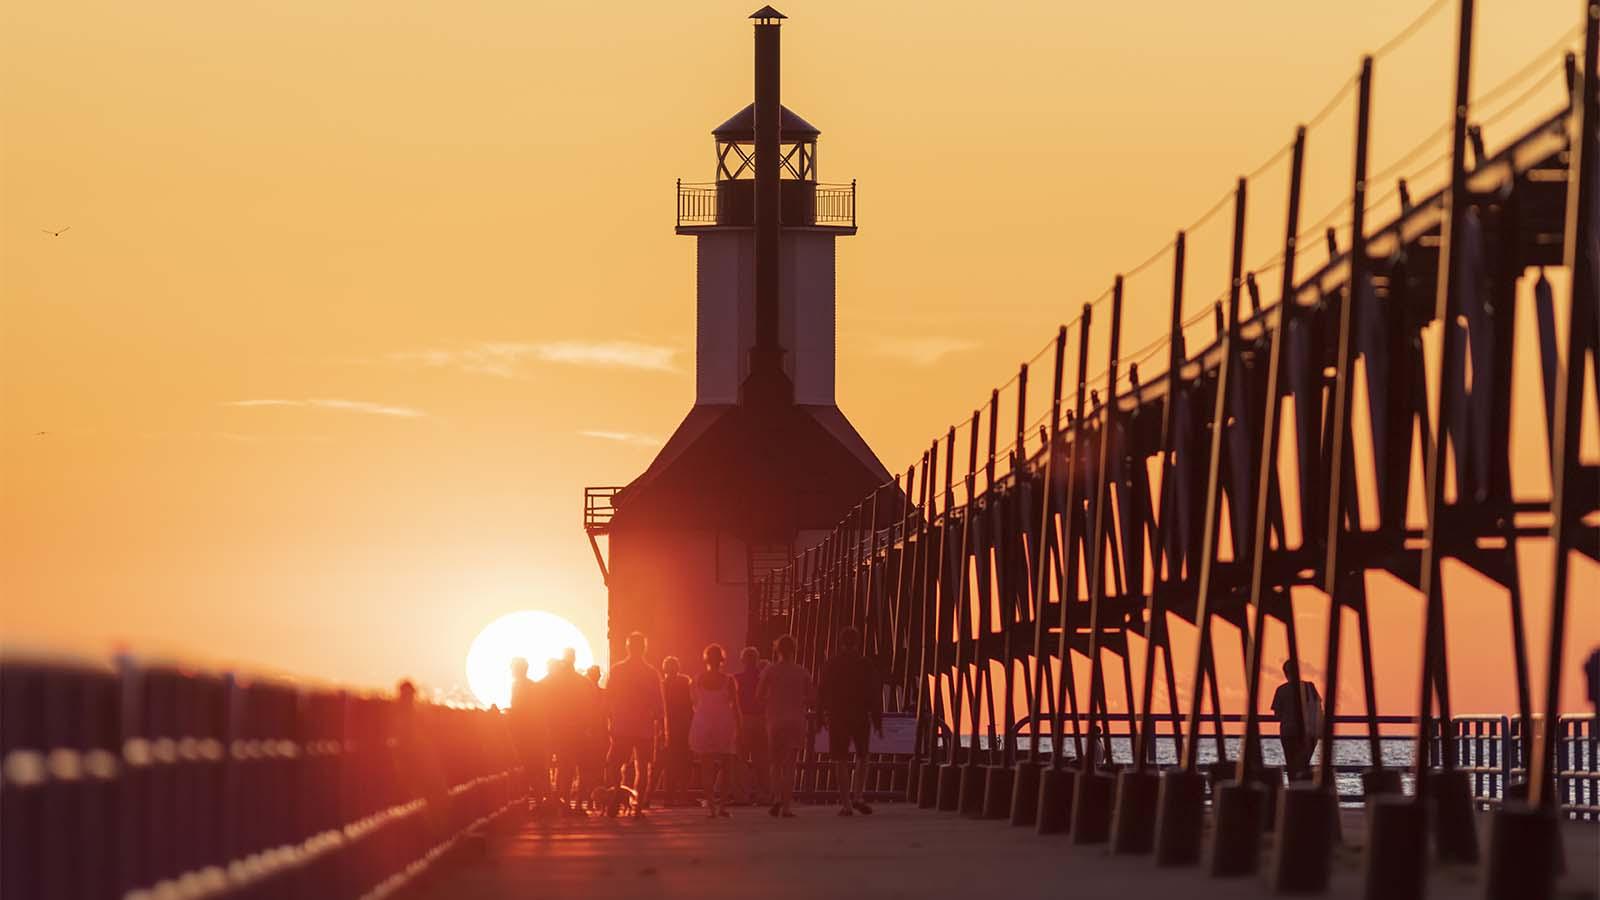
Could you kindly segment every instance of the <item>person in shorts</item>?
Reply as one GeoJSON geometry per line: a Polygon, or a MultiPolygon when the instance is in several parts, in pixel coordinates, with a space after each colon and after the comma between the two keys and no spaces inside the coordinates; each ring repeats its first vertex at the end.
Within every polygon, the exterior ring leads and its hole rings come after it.
{"type": "Polygon", "coordinates": [[[764,710],[764,720],[771,771],[772,799],[769,815],[788,818],[795,815],[792,809],[797,755],[805,747],[808,736],[807,712],[816,697],[811,673],[795,661],[797,646],[792,635],[783,635],[774,642],[773,653],[774,661],[763,668],[755,693],[764,710]]]}
{"type": "Polygon", "coordinates": [[[737,787],[734,793],[741,801],[753,805],[771,802],[769,749],[764,706],[758,695],[759,679],[769,664],[762,660],[758,649],[751,645],[741,652],[741,670],[733,676],[738,687],[742,719],[739,735],[738,759],[734,767],[737,777],[737,787]]]}
{"type": "Polygon", "coordinates": [[[819,710],[827,724],[829,752],[834,764],[840,804],[839,815],[871,814],[873,809],[864,802],[869,746],[870,730],[882,737],[882,699],[881,682],[871,662],[862,655],[860,634],[853,628],[845,628],[837,637],[838,650],[823,668],[819,696],[819,710]],[[848,756],[853,746],[855,755],[853,778],[848,756]]]}

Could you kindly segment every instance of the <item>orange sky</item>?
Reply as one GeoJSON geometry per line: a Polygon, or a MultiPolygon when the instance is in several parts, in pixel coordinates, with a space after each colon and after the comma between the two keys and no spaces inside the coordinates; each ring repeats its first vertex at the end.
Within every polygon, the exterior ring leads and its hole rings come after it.
{"type": "MultiPolygon", "coordinates": [[[[622,483],[642,469],[692,401],[693,244],[672,234],[672,181],[711,179],[711,128],[750,99],[749,3],[579,4],[378,2],[64,2],[6,5],[0,27],[0,547],[0,627],[5,641],[101,652],[113,643],[379,685],[407,673],[435,686],[457,684],[469,640],[492,617],[525,606],[558,612],[604,643],[604,591],[579,524],[582,485],[622,483]]],[[[900,469],[1125,268],[1141,261],[1288,139],[1423,2],[1363,0],[1342,4],[1028,4],[977,17],[969,4],[923,3],[913,9],[816,0],[785,9],[784,102],[820,127],[823,180],[860,179],[860,235],[840,246],[839,391],[841,405],[891,469],[900,469]]],[[[1561,101],[1550,46],[1577,24],[1576,3],[1484,0],[1475,83],[1484,90],[1544,52],[1529,107],[1485,129],[1492,146],[1561,101]]],[[[1377,67],[1374,169],[1393,161],[1445,119],[1452,13],[1446,12],[1377,67]]],[[[1308,217],[1321,216],[1349,189],[1349,102],[1312,133],[1308,217]]],[[[1130,282],[1126,347],[1151,339],[1165,321],[1167,263],[1130,282]]],[[[1191,295],[1198,310],[1223,287],[1224,235],[1216,220],[1191,242],[1191,295]]],[[[1277,251],[1282,167],[1264,173],[1249,243],[1255,261],[1277,251]]],[[[1467,708],[1509,699],[1498,676],[1462,674],[1467,708]]],[[[1455,639],[1503,656],[1505,640],[1469,630],[1455,639]]],[[[1600,636],[1592,609],[1577,626],[1580,643],[1600,636]]]]}

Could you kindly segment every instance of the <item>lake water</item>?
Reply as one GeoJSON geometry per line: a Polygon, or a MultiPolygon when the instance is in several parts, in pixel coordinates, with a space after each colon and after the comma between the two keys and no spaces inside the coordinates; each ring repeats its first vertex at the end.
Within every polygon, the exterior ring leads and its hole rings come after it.
{"type": "MultiPolygon", "coordinates": [[[[1350,767],[1351,771],[1338,771],[1336,781],[1340,795],[1357,798],[1361,793],[1360,771],[1372,765],[1367,737],[1341,736],[1335,740],[1335,767],[1350,767]]],[[[1402,788],[1410,793],[1413,781],[1409,773],[1415,758],[1412,737],[1394,735],[1381,738],[1383,767],[1402,770],[1402,788]]],[[[1155,741],[1156,764],[1160,766],[1172,766],[1178,763],[1174,740],[1168,735],[1158,735],[1155,741]]],[[[1281,766],[1285,763],[1282,745],[1271,735],[1261,738],[1262,757],[1266,765],[1281,766]]],[[[1132,764],[1133,749],[1129,738],[1113,736],[1111,740],[1113,763],[1132,764]]],[[[1212,736],[1204,735],[1196,753],[1199,764],[1204,766],[1217,761],[1216,742],[1212,736]]],[[[1229,760],[1237,759],[1241,740],[1238,736],[1226,736],[1223,742],[1229,760]]],[[[1040,738],[1041,753],[1052,749],[1050,737],[1040,738]]],[[[1313,765],[1320,764],[1324,747],[1320,743],[1313,757],[1313,765]]],[[[1029,745],[1025,734],[1019,741],[1019,746],[1024,753],[1029,745]]],[[[1070,758],[1073,754],[1072,743],[1068,742],[1066,751],[1070,758]]],[[[963,745],[969,745],[971,738],[970,734],[963,737],[963,745]]],[[[980,741],[980,746],[988,746],[988,741],[985,735],[980,741]]]]}

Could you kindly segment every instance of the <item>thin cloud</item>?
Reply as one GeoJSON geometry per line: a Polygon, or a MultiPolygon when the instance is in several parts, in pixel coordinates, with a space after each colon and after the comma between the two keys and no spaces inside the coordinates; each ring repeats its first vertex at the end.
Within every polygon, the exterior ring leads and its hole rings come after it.
{"type": "Polygon", "coordinates": [[[278,407],[319,409],[350,412],[359,414],[401,418],[419,418],[428,416],[426,412],[410,407],[336,398],[277,399],[276,398],[225,401],[219,405],[246,408],[278,407]]]}
{"type": "Polygon", "coordinates": [[[967,339],[947,336],[924,336],[920,337],[886,337],[879,340],[874,349],[878,354],[915,365],[924,366],[936,364],[949,355],[970,350],[979,346],[978,342],[967,339]]]}
{"type": "Polygon", "coordinates": [[[545,343],[536,346],[536,354],[541,361],[566,364],[615,368],[629,368],[656,371],[676,371],[673,361],[676,351],[670,347],[626,340],[593,342],[567,341],[545,343]]]}
{"type": "Polygon", "coordinates": [[[450,368],[473,374],[510,378],[518,375],[523,363],[535,355],[535,345],[516,343],[485,343],[468,348],[455,350],[435,349],[394,353],[387,357],[392,362],[420,365],[429,368],[450,368]]]}
{"type": "Polygon", "coordinates": [[[508,378],[519,376],[527,363],[543,363],[600,368],[676,373],[676,349],[667,346],[628,340],[596,341],[568,340],[545,342],[487,342],[456,349],[432,349],[391,354],[388,358],[395,362],[416,364],[432,368],[452,368],[466,373],[508,378]]]}
{"type": "Polygon", "coordinates": [[[581,436],[620,443],[647,446],[657,446],[661,443],[661,439],[654,435],[643,434],[631,432],[598,430],[581,430],[577,433],[581,436]]]}
{"type": "Polygon", "coordinates": [[[258,434],[231,432],[213,432],[211,436],[227,441],[243,443],[280,442],[324,442],[330,439],[324,435],[300,435],[296,434],[286,435],[258,434]]]}

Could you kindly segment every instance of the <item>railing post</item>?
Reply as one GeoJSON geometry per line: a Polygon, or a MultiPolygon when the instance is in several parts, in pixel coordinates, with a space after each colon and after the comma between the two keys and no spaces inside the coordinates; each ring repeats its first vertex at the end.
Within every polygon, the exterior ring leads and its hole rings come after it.
{"type": "Polygon", "coordinates": [[[1499,747],[1499,766],[1500,770],[1498,795],[1503,803],[1511,781],[1512,767],[1514,748],[1510,717],[1502,715],[1499,719],[1500,738],[1499,747]]]}
{"type": "Polygon", "coordinates": [[[1563,774],[1572,770],[1571,760],[1572,738],[1571,732],[1576,721],[1563,716],[1557,718],[1556,742],[1555,751],[1556,764],[1551,781],[1555,791],[1552,805],[1558,813],[1571,799],[1568,795],[1567,787],[1572,782],[1563,774]]]}

